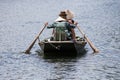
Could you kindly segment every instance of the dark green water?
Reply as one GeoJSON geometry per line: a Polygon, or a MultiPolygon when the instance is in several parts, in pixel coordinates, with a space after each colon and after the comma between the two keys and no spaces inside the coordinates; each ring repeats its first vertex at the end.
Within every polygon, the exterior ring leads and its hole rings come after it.
{"type": "MultiPolygon", "coordinates": [[[[11,0],[0,0],[0,80],[120,80],[120,7],[119,9],[120,1],[118,0],[74,0],[72,1],[62,0],[11,0]],[[30,55],[29,55],[22,53],[31,43],[34,39],[35,37],[43,27],[43,24],[48,21],[50,23],[51,23],[57,18],[60,11],[65,9],[69,9],[73,11],[75,13],[75,17],[74,20],[78,21],[79,25],[84,32],[93,43],[100,51],[98,54],[92,54],[92,50],[87,43],[86,47],[87,51],[86,55],[82,56],[83,57],[66,58],[44,59],[42,55],[38,55],[35,51],[39,49],[39,47],[36,42],[35,47],[33,47],[30,55]]],[[[50,36],[50,31],[45,30],[41,36],[39,38],[43,39],[50,36]]],[[[80,35],[79,31],[76,28],[76,35],[80,35]]]]}

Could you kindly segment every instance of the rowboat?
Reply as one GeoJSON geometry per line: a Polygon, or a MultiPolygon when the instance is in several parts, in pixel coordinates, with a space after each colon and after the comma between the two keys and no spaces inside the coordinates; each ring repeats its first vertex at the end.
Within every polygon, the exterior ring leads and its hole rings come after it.
{"type": "Polygon", "coordinates": [[[86,44],[87,43],[88,43],[94,52],[94,53],[98,53],[99,51],[92,43],[90,40],[83,32],[80,28],[80,26],[77,26],[77,24],[72,20],[70,20],[74,17],[72,13],[72,11],[71,13],[68,9],[67,11],[61,11],[61,14],[60,12],[59,16],[52,25],[48,25],[48,23],[45,23],[44,26],[37,36],[33,41],[30,46],[29,46],[25,52],[26,54],[30,54],[30,51],[37,40],[38,38],[39,42],[38,43],[41,49],[43,50],[45,56],[46,55],[53,55],[51,54],[56,55],[78,55],[76,54],[81,53],[86,50],[84,49],[86,48],[84,48],[86,44]],[[54,28],[55,32],[53,37],[47,38],[41,41],[40,42],[39,37],[45,28],[45,27],[50,28],[54,28]],[[74,31],[73,28],[74,28],[77,27],[80,32],[84,38],[79,37],[75,37],[74,31]],[[72,38],[71,40],[67,40],[67,39],[69,36],[68,34],[66,37],[66,33],[67,34],[70,33],[70,37],[72,33],[72,38]],[[67,22],[66,23],[66,18],[69,21],[67,22]],[[76,41],[72,41],[73,38],[76,41]],[[69,15],[69,20],[68,18],[69,15]]]}
{"type": "Polygon", "coordinates": [[[65,40],[59,41],[61,40],[55,40],[53,39],[54,37],[47,38],[41,41],[40,42],[39,37],[45,28],[46,26],[45,24],[42,30],[41,30],[37,36],[33,41],[29,47],[28,47],[24,53],[26,54],[30,54],[30,51],[37,40],[38,38],[39,42],[38,43],[40,47],[44,54],[45,55],[51,55],[49,56],[56,55],[61,56],[61,55],[65,56],[63,55],[69,55],[69,56],[73,55],[77,55],[83,53],[81,54],[86,53],[85,46],[87,43],[88,43],[94,52],[94,53],[98,53],[99,51],[95,46],[90,40],[83,32],[77,25],[77,27],[80,32],[82,35],[83,36],[85,37],[81,38],[83,37],[76,37],[76,41],[75,42],[70,40],[65,40]]]}
{"type": "Polygon", "coordinates": [[[38,43],[45,56],[75,56],[81,54],[85,52],[85,46],[87,42],[86,41],[84,38],[77,36],[76,39],[76,41],[69,40],[59,41],[53,40],[53,37],[51,37],[47,38],[42,41],[38,41],[40,42],[38,43]]]}
{"type": "Polygon", "coordinates": [[[61,56],[68,55],[70,56],[75,55],[75,56],[81,54],[86,53],[85,46],[87,43],[88,43],[94,52],[94,53],[98,53],[99,51],[95,46],[86,35],[84,35],[83,31],[77,26],[78,29],[82,35],[83,36],[85,37],[81,38],[83,37],[76,37],[76,41],[75,42],[70,40],[64,40],[60,41],[52,39],[54,37],[47,38],[41,41],[40,42],[39,37],[45,28],[46,26],[46,24],[42,30],[41,30],[37,36],[33,41],[30,46],[26,49],[25,54],[30,54],[30,51],[37,40],[38,38],[39,42],[38,43],[45,56],[50,55],[50,56],[55,55],[56,57],[56,55],[60,56],[63,55],[61,56]]]}

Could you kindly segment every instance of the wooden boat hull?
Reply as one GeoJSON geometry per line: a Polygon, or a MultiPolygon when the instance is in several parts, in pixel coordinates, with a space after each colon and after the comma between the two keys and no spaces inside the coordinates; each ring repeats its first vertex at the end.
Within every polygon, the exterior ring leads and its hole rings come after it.
{"type": "Polygon", "coordinates": [[[51,55],[58,56],[75,56],[79,54],[84,52],[85,51],[84,46],[85,48],[86,42],[84,41],[75,41],[77,42],[69,41],[51,41],[47,40],[45,41],[39,42],[39,45],[43,51],[45,56],[53,56],[51,55]]]}

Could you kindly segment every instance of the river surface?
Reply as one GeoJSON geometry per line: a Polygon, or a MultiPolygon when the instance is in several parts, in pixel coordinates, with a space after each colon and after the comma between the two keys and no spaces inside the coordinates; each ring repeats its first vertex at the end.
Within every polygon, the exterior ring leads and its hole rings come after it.
{"type": "MultiPolygon", "coordinates": [[[[120,0],[0,0],[0,80],[120,80],[120,0]],[[86,45],[87,53],[84,55],[80,57],[68,58],[53,58],[45,59],[42,55],[38,55],[36,51],[40,49],[37,43],[36,42],[31,51],[30,55],[22,53],[27,49],[41,29],[42,29],[45,22],[51,23],[57,18],[60,11],[65,9],[69,9],[75,13],[75,17],[74,20],[76,20],[79,24],[79,25],[86,35],[92,42],[100,51],[99,53],[95,54],[93,54],[93,52],[91,48],[88,44],[86,45]]],[[[40,35],[41,40],[50,35],[50,31],[45,30],[41,36],[40,35]]],[[[77,35],[81,35],[79,31],[76,28],[76,33],[77,35]]]]}

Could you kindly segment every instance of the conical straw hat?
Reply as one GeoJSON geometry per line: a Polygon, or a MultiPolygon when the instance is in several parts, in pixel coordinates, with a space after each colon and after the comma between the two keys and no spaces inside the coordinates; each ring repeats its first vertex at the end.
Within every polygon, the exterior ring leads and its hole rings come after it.
{"type": "Polygon", "coordinates": [[[71,19],[74,18],[74,13],[73,12],[69,10],[65,10],[65,11],[67,15],[67,19],[71,19]]]}

